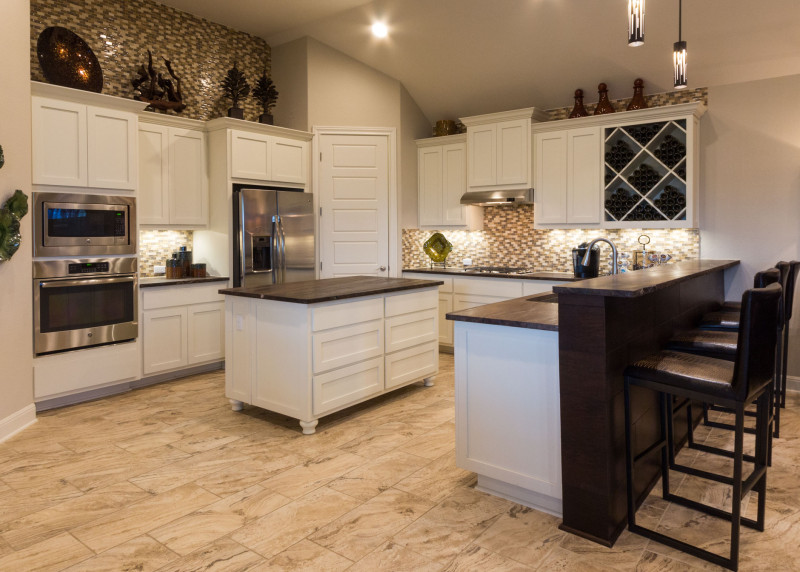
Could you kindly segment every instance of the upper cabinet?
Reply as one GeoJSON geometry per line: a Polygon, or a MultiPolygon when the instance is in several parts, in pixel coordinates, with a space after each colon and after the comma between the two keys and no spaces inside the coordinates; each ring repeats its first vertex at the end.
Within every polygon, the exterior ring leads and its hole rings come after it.
{"type": "Polygon", "coordinates": [[[466,138],[464,134],[417,140],[418,156],[419,221],[420,227],[456,227],[478,230],[482,227],[482,207],[465,206],[460,203],[461,197],[467,190],[466,182],[467,170],[466,138]]]}
{"type": "Polygon", "coordinates": [[[137,113],[146,105],[140,102],[46,84],[32,82],[32,149],[33,161],[32,184],[136,191],[137,186],[137,113]]]}
{"type": "Polygon", "coordinates": [[[543,120],[547,117],[545,112],[531,107],[519,110],[462,118],[460,119],[467,127],[467,157],[468,173],[467,182],[469,191],[522,188],[532,187],[530,142],[531,122],[543,120]]]}
{"type": "Polygon", "coordinates": [[[308,181],[308,156],[309,150],[308,139],[304,134],[302,138],[296,140],[294,130],[256,124],[258,130],[230,129],[230,142],[231,156],[230,160],[231,178],[305,185],[308,181]]]}
{"type": "Polygon", "coordinates": [[[140,224],[149,225],[201,228],[208,224],[208,191],[204,124],[199,121],[160,115],[148,114],[139,120],[139,172],[140,186],[138,212],[140,224]]]}
{"type": "Polygon", "coordinates": [[[703,103],[690,103],[671,106],[538,124],[534,125],[535,223],[536,228],[571,227],[626,228],[694,228],[698,226],[698,154],[699,120],[705,110],[703,103]]]}

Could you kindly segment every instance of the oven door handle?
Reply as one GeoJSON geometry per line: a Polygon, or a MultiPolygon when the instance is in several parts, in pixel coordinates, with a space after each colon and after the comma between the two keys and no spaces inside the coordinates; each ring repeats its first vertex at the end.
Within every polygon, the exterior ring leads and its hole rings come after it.
{"type": "Polygon", "coordinates": [[[73,279],[65,280],[61,279],[51,280],[39,280],[39,287],[44,289],[51,288],[90,285],[96,285],[117,283],[136,282],[136,276],[125,276],[123,277],[95,278],[79,279],[73,279]]]}

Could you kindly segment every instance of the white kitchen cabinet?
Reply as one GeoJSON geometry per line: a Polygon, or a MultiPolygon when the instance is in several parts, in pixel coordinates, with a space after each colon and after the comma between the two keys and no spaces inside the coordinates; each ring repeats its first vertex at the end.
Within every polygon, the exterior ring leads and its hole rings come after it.
{"type": "Polygon", "coordinates": [[[146,376],[224,360],[225,349],[224,300],[218,293],[221,282],[141,288],[141,332],[143,352],[143,374],[146,376]]]}
{"type": "Polygon", "coordinates": [[[233,178],[301,184],[306,184],[308,177],[308,141],[295,140],[268,134],[237,130],[231,130],[231,174],[233,178]]]}
{"type": "Polygon", "coordinates": [[[447,227],[466,228],[470,230],[481,230],[483,225],[483,211],[482,207],[461,205],[460,199],[467,190],[466,181],[466,137],[461,135],[416,140],[418,148],[418,173],[419,221],[420,227],[429,227],[436,228],[447,227]]]}
{"type": "Polygon", "coordinates": [[[601,168],[602,152],[601,129],[597,127],[584,128],[536,133],[534,137],[535,157],[534,161],[535,183],[535,224],[583,224],[598,225],[601,221],[601,209],[602,181],[601,168]]]}
{"type": "Polygon", "coordinates": [[[706,110],[702,103],[690,103],[605,115],[540,123],[534,125],[535,228],[693,228],[698,226],[699,141],[699,119],[706,110]]]}
{"type": "Polygon", "coordinates": [[[139,197],[139,220],[141,225],[149,225],[203,228],[208,224],[208,187],[206,165],[205,137],[201,122],[179,118],[163,118],[154,123],[149,115],[146,120],[142,119],[139,126],[139,177],[141,182],[139,197]]]}
{"type": "Polygon", "coordinates": [[[467,184],[470,191],[501,189],[528,188],[532,187],[531,168],[531,128],[532,120],[537,121],[546,119],[546,114],[534,107],[505,112],[464,118],[460,119],[467,127],[467,184]]]}
{"type": "Polygon", "coordinates": [[[138,178],[137,111],[145,107],[143,103],[57,86],[32,82],[32,151],[33,161],[32,184],[37,185],[48,185],[133,191],[137,189],[138,178]]]}
{"type": "Polygon", "coordinates": [[[236,411],[247,403],[297,418],[306,434],[314,433],[318,418],[407,384],[429,378],[438,371],[438,321],[436,288],[429,288],[309,304],[256,299],[228,296],[225,303],[227,336],[233,341],[226,348],[226,393],[236,411]]]}

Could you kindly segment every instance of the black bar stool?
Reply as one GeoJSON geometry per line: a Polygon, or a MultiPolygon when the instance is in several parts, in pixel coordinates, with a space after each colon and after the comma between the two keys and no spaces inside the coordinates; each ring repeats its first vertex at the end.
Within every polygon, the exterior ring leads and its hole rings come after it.
{"type": "Polygon", "coordinates": [[[697,557],[732,570],[738,570],[739,536],[741,525],[764,531],[768,437],[770,433],[769,410],[774,401],[773,390],[778,313],[781,302],[781,287],[776,283],[763,288],[747,290],[743,295],[736,358],[734,362],[666,350],[652,355],[629,366],[625,372],[625,422],[628,507],[628,526],[631,531],[697,557]],[[657,448],[661,450],[662,492],[666,500],[731,522],[731,555],[727,558],[637,524],[633,482],[636,462],[657,448]],[[707,447],[708,451],[734,458],[733,477],[669,463],[673,449],[671,425],[672,402],[675,397],[719,404],[731,408],[735,413],[734,451],[707,447]],[[659,392],[661,408],[661,435],[659,441],[635,457],[632,440],[631,389],[634,385],[659,392]],[[732,486],[732,508],[729,512],[671,493],[669,483],[669,468],[732,486]],[[743,478],[743,443],[745,407],[755,399],[757,403],[756,442],[753,472],[743,478]],[[758,492],[757,520],[741,517],[741,498],[751,490],[758,492]]]}
{"type": "Polygon", "coordinates": [[[789,322],[792,316],[793,305],[793,301],[796,285],[797,276],[800,269],[800,261],[792,261],[790,264],[790,271],[788,275],[784,292],[784,319],[782,361],[779,395],[778,400],[781,408],[785,408],[787,383],[788,346],[789,340],[789,322]]]}

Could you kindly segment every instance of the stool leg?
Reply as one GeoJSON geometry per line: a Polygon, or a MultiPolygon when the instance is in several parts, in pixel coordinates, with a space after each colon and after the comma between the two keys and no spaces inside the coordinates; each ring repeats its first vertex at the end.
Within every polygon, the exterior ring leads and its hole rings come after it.
{"type": "Polygon", "coordinates": [[[775,438],[780,438],[780,397],[781,375],[783,368],[783,344],[780,342],[780,337],[776,347],[775,376],[773,382],[773,386],[775,389],[775,396],[773,399],[774,437],[775,438]]]}
{"type": "Polygon", "coordinates": [[[741,403],[736,406],[734,457],[734,466],[732,492],[731,529],[731,544],[730,557],[731,569],[735,570],[738,569],[739,542],[741,518],[742,480],[744,421],[744,414],[745,404],[741,403]]]}
{"type": "MultiPolygon", "coordinates": [[[[766,391],[757,399],[757,427],[755,460],[754,470],[768,466],[769,462],[769,456],[771,452],[771,439],[770,439],[772,428],[769,419],[769,406],[774,400],[772,394],[772,388],[768,387],[766,391]]],[[[765,519],[766,482],[767,472],[765,469],[764,473],[753,490],[758,493],[758,501],[757,530],[764,531],[765,519]]]]}
{"type": "Polygon", "coordinates": [[[784,327],[783,346],[783,355],[781,379],[780,396],[779,395],[780,407],[785,408],[786,401],[787,379],[788,348],[789,338],[789,323],[787,321],[784,327]]]}

